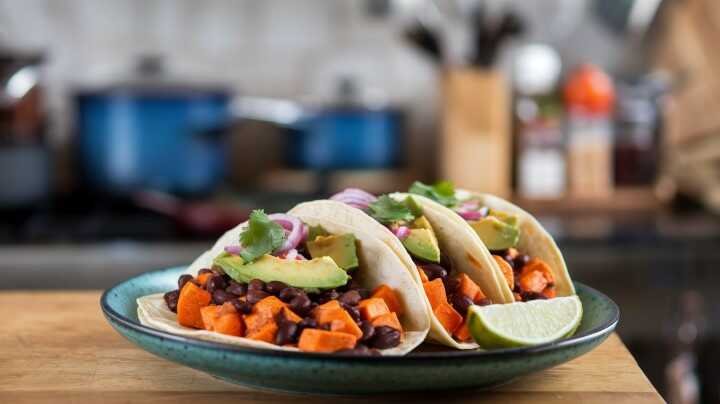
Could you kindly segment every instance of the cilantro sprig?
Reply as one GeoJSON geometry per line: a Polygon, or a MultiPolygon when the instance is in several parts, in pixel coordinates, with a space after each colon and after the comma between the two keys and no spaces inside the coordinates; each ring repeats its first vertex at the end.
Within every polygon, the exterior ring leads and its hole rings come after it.
{"type": "Polygon", "coordinates": [[[409,222],[415,219],[415,216],[410,208],[406,203],[395,200],[387,195],[382,195],[374,202],[369,205],[368,212],[375,219],[384,224],[389,224],[399,222],[409,222]]]}
{"type": "Polygon", "coordinates": [[[280,247],[283,243],[286,236],[283,228],[278,224],[271,220],[263,210],[254,210],[250,215],[247,228],[240,233],[240,242],[243,248],[239,254],[245,262],[251,262],[266,254],[270,253],[280,247]]]}
{"type": "Polygon", "coordinates": [[[455,191],[453,183],[448,181],[441,181],[429,186],[419,181],[415,181],[409,189],[409,192],[429,198],[445,206],[450,207],[455,205],[459,202],[455,196],[455,191]]]}

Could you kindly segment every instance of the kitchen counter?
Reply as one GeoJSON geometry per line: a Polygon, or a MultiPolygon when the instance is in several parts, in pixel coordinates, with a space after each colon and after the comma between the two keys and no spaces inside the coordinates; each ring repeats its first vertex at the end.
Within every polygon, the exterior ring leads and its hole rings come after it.
{"type": "MultiPolygon", "coordinates": [[[[158,358],[132,345],[113,330],[104,319],[99,306],[100,291],[32,291],[0,291],[0,315],[3,320],[3,331],[0,338],[0,402],[16,403],[29,402],[167,402],[211,403],[299,402],[327,403],[379,401],[379,398],[294,395],[258,391],[222,382],[200,372],[158,358]]],[[[529,376],[490,391],[437,392],[383,396],[384,400],[400,401],[507,402],[521,403],[548,402],[573,403],[663,403],[661,398],[642,372],[617,335],[613,335],[594,351],[570,362],[529,376]]]]}

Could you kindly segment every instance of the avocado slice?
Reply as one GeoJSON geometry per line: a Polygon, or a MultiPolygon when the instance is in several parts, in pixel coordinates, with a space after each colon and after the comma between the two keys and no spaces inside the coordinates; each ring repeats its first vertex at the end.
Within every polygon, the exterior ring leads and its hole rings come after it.
{"type": "Polygon", "coordinates": [[[220,266],[226,274],[236,281],[246,283],[253,279],[259,279],[265,282],[280,281],[291,286],[310,290],[331,289],[345,285],[350,278],[345,271],[341,268],[329,256],[308,260],[287,260],[269,255],[265,255],[253,262],[246,264],[238,255],[223,254],[214,259],[214,264],[220,266]]]}
{"type": "Polygon", "coordinates": [[[515,246],[519,242],[520,234],[519,228],[504,221],[495,216],[489,216],[476,221],[470,221],[469,223],[489,250],[503,250],[515,246]]]}
{"type": "Polygon", "coordinates": [[[311,241],[315,240],[318,236],[327,236],[331,234],[326,230],[324,228],[322,225],[317,225],[315,226],[309,226],[307,240],[311,241]]]}
{"type": "Polygon", "coordinates": [[[518,216],[514,214],[503,211],[493,209],[489,209],[488,216],[492,216],[497,218],[501,221],[511,226],[517,226],[518,216]]]}
{"type": "Polygon", "coordinates": [[[420,216],[410,224],[410,234],[402,242],[406,249],[414,256],[427,261],[439,263],[440,259],[440,248],[436,237],[431,225],[425,216],[420,216]]]}
{"type": "Polygon", "coordinates": [[[343,234],[339,235],[318,236],[312,241],[308,241],[306,245],[311,257],[316,258],[327,256],[333,259],[338,266],[347,271],[355,268],[359,265],[357,256],[356,245],[356,240],[353,234],[343,234]]]}

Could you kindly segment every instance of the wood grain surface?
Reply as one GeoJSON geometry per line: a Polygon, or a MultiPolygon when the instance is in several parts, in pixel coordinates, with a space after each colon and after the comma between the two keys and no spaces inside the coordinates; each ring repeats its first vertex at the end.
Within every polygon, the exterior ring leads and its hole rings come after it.
{"type": "Polygon", "coordinates": [[[163,403],[248,403],[303,402],[321,403],[356,402],[415,402],[432,401],[445,403],[486,402],[519,403],[659,403],[663,401],[618,337],[614,335],[591,353],[565,364],[524,378],[490,391],[469,390],[415,394],[395,394],[378,397],[339,397],[281,394],[252,390],[220,381],[200,372],[158,358],[132,345],[113,330],[105,320],[99,308],[100,293],[91,291],[69,292],[0,292],[0,318],[4,319],[0,338],[0,403],[96,403],[156,402],[163,403]]]}

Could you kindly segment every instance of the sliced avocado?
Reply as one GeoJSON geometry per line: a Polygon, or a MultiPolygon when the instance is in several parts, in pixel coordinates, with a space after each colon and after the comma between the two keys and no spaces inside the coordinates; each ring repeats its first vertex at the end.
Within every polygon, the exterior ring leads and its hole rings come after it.
{"type": "Polygon", "coordinates": [[[503,211],[493,209],[489,209],[488,216],[492,216],[507,224],[511,226],[517,226],[518,216],[514,214],[503,211]]]}
{"type": "Polygon", "coordinates": [[[494,216],[490,216],[476,221],[470,221],[469,223],[489,250],[503,250],[514,246],[518,243],[520,235],[519,229],[516,225],[512,225],[494,216]]]}
{"type": "Polygon", "coordinates": [[[429,229],[434,236],[434,231],[431,224],[430,223],[425,216],[418,216],[409,226],[413,229],[429,229]]]}
{"type": "Polygon", "coordinates": [[[412,196],[407,196],[404,201],[404,203],[411,212],[415,217],[419,217],[423,215],[423,211],[422,207],[418,204],[412,196]]]}
{"type": "Polygon", "coordinates": [[[336,235],[319,236],[313,240],[306,243],[307,248],[312,258],[316,258],[328,256],[334,260],[338,266],[345,270],[349,270],[355,268],[359,265],[357,256],[356,245],[356,240],[353,234],[336,235]]]}
{"type": "Polygon", "coordinates": [[[214,264],[220,266],[226,274],[236,281],[246,283],[253,279],[259,279],[265,282],[280,281],[288,285],[308,290],[331,289],[345,285],[350,278],[345,271],[341,268],[329,257],[323,257],[310,260],[286,260],[269,255],[265,255],[253,262],[245,264],[242,258],[236,255],[223,254],[214,259],[214,264]]]}
{"type": "Polygon", "coordinates": [[[318,225],[314,226],[309,226],[308,235],[307,240],[311,241],[315,240],[318,236],[326,236],[330,234],[322,225],[318,225]]]}
{"type": "Polygon", "coordinates": [[[424,260],[439,263],[440,261],[440,249],[436,237],[431,229],[417,228],[410,230],[410,234],[402,242],[411,255],[424,260]]]}

